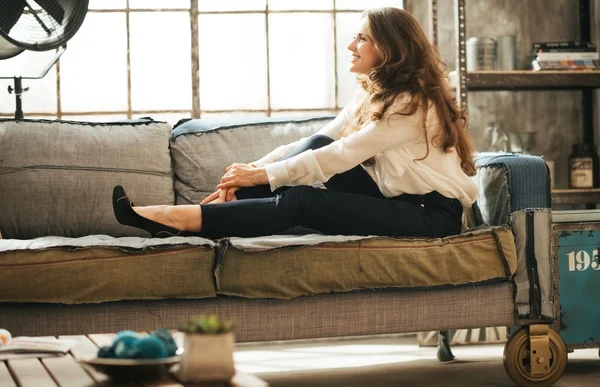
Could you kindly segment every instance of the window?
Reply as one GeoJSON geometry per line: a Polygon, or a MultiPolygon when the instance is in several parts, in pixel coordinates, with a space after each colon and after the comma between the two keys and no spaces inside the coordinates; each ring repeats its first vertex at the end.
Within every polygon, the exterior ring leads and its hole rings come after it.
{"type": "MultiPolygon", "coordinates": [[[[23,95],[23,108],[26,118],[50,118],[96,120],[115,120],[148,116],[173,123],[184,117],[247,116],[290,116],[332,114],[338,112],[351,98],[355,86],[354,75],[348,72],[350,56],[347,47],[363,8],[386,6],[402,7],[401,0],[90,0],[90,10],[82,27],[68,44],[68,48],[56,66],[42,80],[23,80],[23,85],[31,90],[23,95]]],[[[0,76],[35,76],[44,68],[54,53],[25,52],[17,57],[0,62],[0,76]]],[[[14,113],[14,96],[5,91],[14,82],[0,79],[0,116],[11,117],[14,113]]]]}

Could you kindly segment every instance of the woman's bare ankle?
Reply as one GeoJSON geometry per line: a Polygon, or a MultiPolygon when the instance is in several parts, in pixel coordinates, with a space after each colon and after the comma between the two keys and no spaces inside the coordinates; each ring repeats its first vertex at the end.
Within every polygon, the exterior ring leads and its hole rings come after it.
{"type": "Polygon", "coordinates": [[[177,218],[176,214],[171,208],[175,206],[159,205],[155,205],[153,206],[145,206],[133,207],[134,211],[135,211],[141,216],[148,219],[162,224],[173,228],[179,230],[183,230],[181,222],[177,218]]]}

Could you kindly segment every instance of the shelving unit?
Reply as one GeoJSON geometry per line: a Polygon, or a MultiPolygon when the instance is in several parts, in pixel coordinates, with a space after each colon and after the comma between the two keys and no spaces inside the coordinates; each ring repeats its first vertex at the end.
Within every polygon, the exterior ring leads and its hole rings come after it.
{"type": "Polygon", "coordinates": [[[600,203],[600,188],[595,188],[591,189],[556,189],[552,190],[552,204],[561,204],[570,205],[577,204],[600,203]]]}
{"type": "MultiPolygon", "coordinates": [[[[455,8],[456,37],[458,45],[457,68],[458,77],[457,92],[457,97],[462,106],[466,108],[468,100],[468,91],[493,91],[548,90],[581,90],[582,94],[583,134],[583,141],[587,143],[594,143],[593,107],[593,90],[600,87],[600,71],[489,71],[467,72],[466,65],[466,23],[465,0],[454,0],[455,8]]],[[[589,206],[594,206],[600,203],[600,189],[568,189],[552,190],[552,197],[553,203],[560,204],[585,204],[589,206]]],[[[580,32],[580,40],[591,41],[590,0],[579,0],[580,32]]],[[[433,15],[437,15],[437,0],[430,0],[429,6],[433,11],[433,15]]],[[[437,31],[437,17],[430,20],[433,25],[430,31],[437,31]]]]}
{"type": "Polygon", "coordinates": [[[600,71],[540,71],[536,72],[532,71],[523,70],[521,71],[486,71],[470,72],[466,74],[466,88],[470,91],[499,91],[504,90],[513,91],[536,90],[566,90],[594,88],[600,88],[600,71]]]}
{"type": "MultiPolygon", "coordinates": [[[[583,136],[583,142],[594,143],[593,108],[593,90],[600,87],[600,71],[489,71],[467,72],[466,65],[466,23],[465,0],[454,0],[456,31],[456,39],[458,47],[457,64],[458,81],[455,85],[457,98],[463,107],[467,109],[468,91],[529,91],[552,90],[580,90],[582,94],[583,136]]],[[[600,203],[600,188],[592,189],[552,189],[552,204],[585,204],[588,208],[600,203]]],[[[579,0],[580,30],[580,39],[591,41],[590,10],[590,0],[579,0]]],[[[429,0],[429,32],[432,39],[432,44],[437,45],[437,0],[429,0]]],[[[440,332],[438,352],[438,358],[445,361],[453,359],[449,343],[450,332],[440,332]]],[[[418,340],[421,345],[426,344],[421,333],[418,340]]]]}

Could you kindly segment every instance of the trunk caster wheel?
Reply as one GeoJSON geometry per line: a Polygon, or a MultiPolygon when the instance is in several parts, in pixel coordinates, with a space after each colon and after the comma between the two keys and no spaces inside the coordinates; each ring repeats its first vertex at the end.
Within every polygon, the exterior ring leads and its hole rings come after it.
{"type": "MultiPolygon", "coordinates": [[[[528,329],[520,328],[508,340],[505,346],[504,353],[504,366],[507,373],[512,380],[520,386],[525,387],[547,387],[552,385],[559,380],[563,373],[566,366],[567,358],[567,351],[566,346],[561,336],[552,329],[547,329],[547,335],[549,347],[549,352],[546,356],[538,354],[532,355],[530,348],[530,333],[528,329]],[[531,360],[533,356],[537,356],[537,364],[532,368],[531,360]]],[[[536,338],[544,336],[536,336],[536,338]]]]}

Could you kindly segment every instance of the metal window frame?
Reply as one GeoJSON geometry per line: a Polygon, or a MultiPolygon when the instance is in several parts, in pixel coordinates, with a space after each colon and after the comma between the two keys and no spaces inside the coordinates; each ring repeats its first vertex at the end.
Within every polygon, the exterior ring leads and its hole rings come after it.
{"type": "MultiPolygon", "coordinates": [[[[107,111],[63,111],[61,100],[61,72],[60,59],[55,65],[57,89],[57,112],[36,112],[28,113],[40,117],[55,117],[59,120],[71,116],[117,115],[126,115],[127,119],[132,119],[134,115],[171,114],[188,114],[193,118],[200,118],[202,114],[219,113],[264,113],[268,118],[274,113],[321,112],[325,111],[336,115],[343,107],[338,105],[339,87],[338,81],[337,38],[337,13],[358,13],[362,10],[344,9],[337,9],[337,0],[332,0],[332,9],[318,10],[277,10],[269,9],[269,0],[266,0],[265,10],[223,11],[199,11],[199,0],[190,0],[190,8],[130,8],[130,0],[126,0],[125,8],[105,9],[89,9],[89,13],[125,13],[126,22],[126,54],[127,88],[127,110],[107,111]],[[198,16],[209,14],[221,15],[226,14],[265,14],[265,39],[267,62],[266,60],[267,109],[221,109],[217,110],[201,109],[200,90],[200,61],[199,57],[198,16]],[[308,13],[331,14],[333,25],[333,44],[334,54],[333,58],[334,76],[334,107],[328,106],[304,109],[273,109],[271,102],[270,62],[269,57],[270,50],[269,37],[269,14],[288,14],[290,13],[308,13]],[[148,12],[188,12],[190,16],[191,45],[192,97],[192,109],[138,110],[132,110],[131,60],[130,13],[146,13],[148,12]]],[[[398,0],[400,8],[411,0],[398,0]]],[[[11,117],[13,113],[0,113],[0,117],[11,117]]]]}

